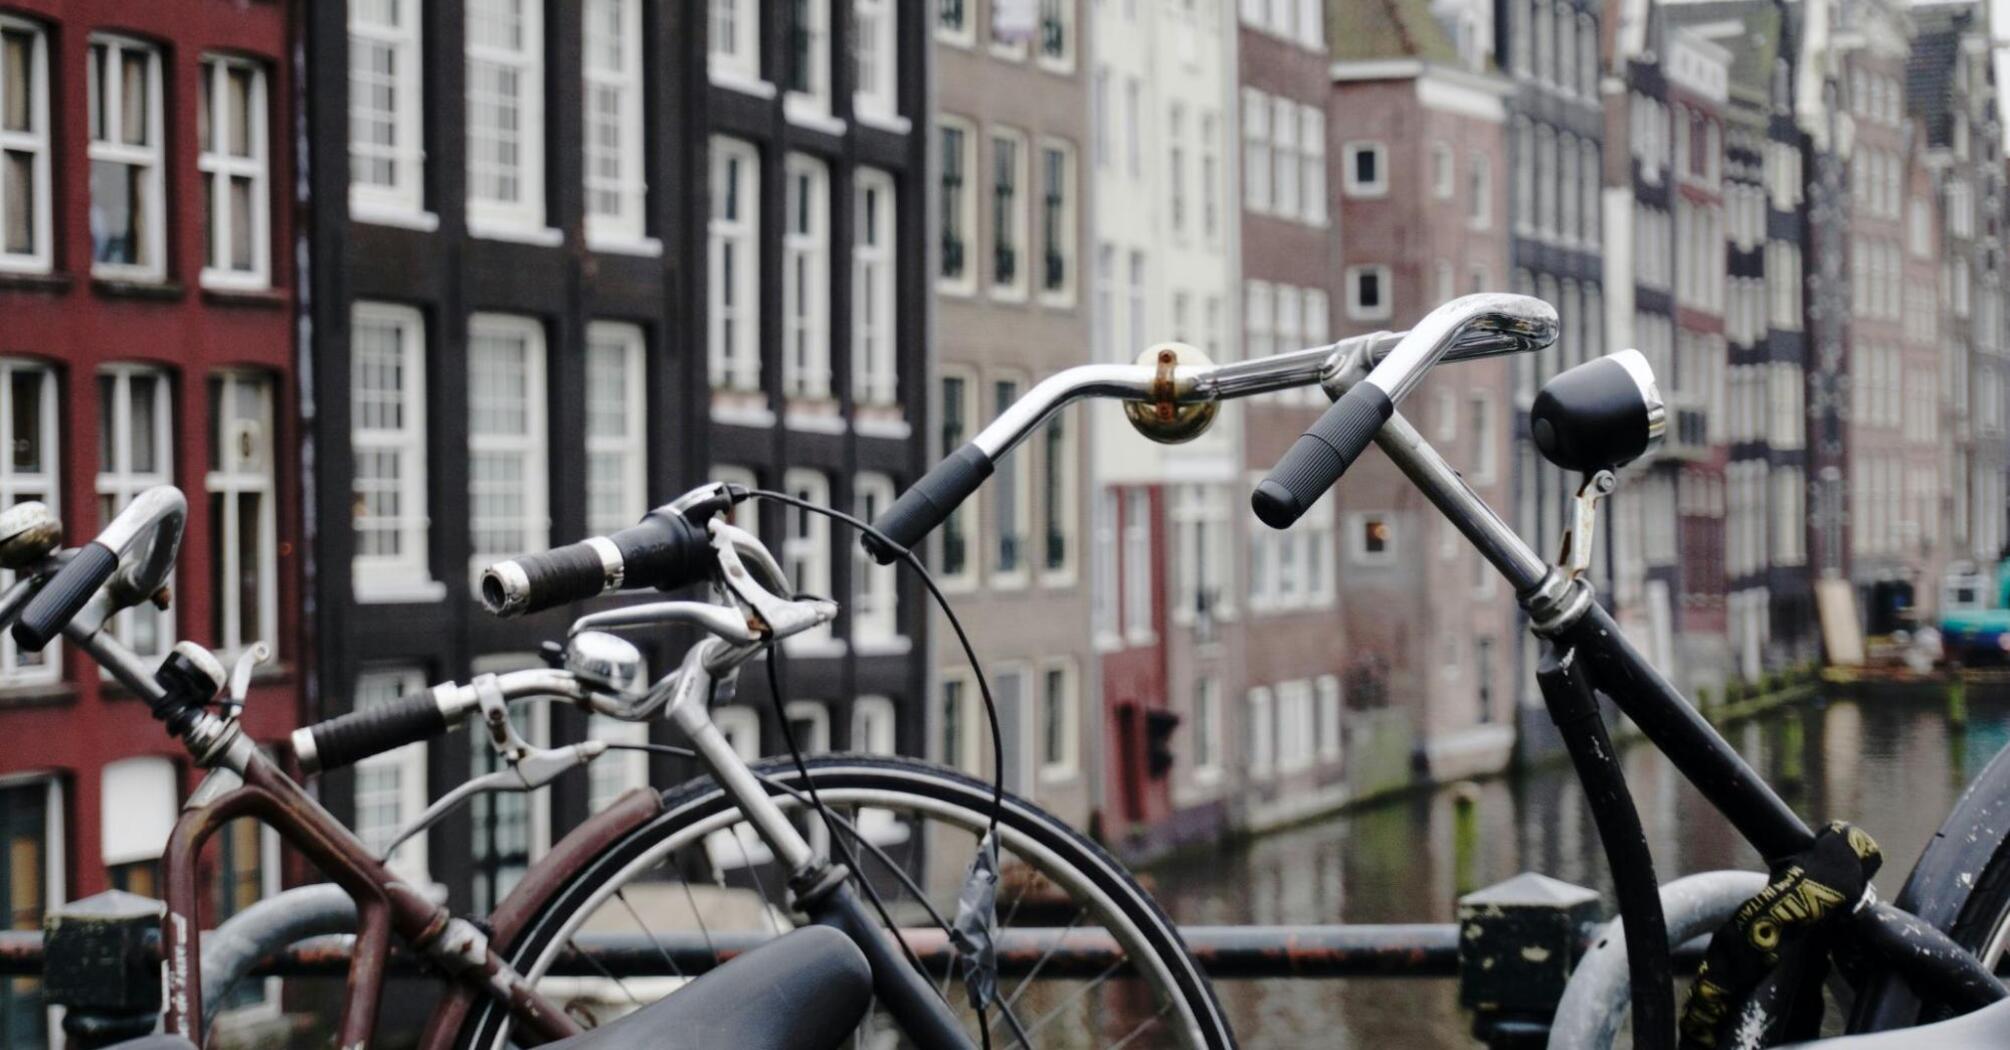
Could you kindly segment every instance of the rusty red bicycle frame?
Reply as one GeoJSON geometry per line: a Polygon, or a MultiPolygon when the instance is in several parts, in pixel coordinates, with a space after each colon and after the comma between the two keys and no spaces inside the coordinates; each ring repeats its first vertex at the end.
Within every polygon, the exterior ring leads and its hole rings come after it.
{"type": "Polygon", "coordinates": [[[357,902],[358,928],[337,1031],[339,1048],[367,1046],[374,1035],[387,960],[394,934],[447,974],[450,984],[420,1045],[437,1050],[449,1046],[470,1006],[483,995],[496,1000],[517,1020],[519,1033],[543,1042],[581,1031],[568,1015],[538,994],[493,948],[492,941],[508,941],[534,905],[585,862],[661,810],[657,793],[640,787],[579,826],[539,861],[491,916],[498,921],[488,936],[434,902],[372,855],[365,845],[261,751],[251,748],[240,786],[204,804],[185,809],[171,833],[162,865],[167,909],[161,931],[168,976],[164,1030],[199,1043],[203,1029],[200,963],[202,885],[197,866],[203,844],[231,820],[250,817],[269,827],[357,902]]]}

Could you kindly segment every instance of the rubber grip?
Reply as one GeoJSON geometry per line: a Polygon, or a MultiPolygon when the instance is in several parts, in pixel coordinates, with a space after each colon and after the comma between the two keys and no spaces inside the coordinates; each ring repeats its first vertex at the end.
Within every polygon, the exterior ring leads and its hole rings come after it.
{"type": "Polygon", "coordinates": [[[596,597],[605,590],[606,571],[599,552],[585,542],[581,541],[542,552],[520,556],[516,561],[523,570],[528,583],[528,601],[522,612],[531,613],[596,597]]]}
{"type": "Polygon", "coordinates": [[[449,727],[432,692],[427,691],[357,711],[314,725],[309,729],[315,746],[315,769],[323,771],[343,767],[405,745],[429,739],[444,732],[449,727]]]}
{"type": "Polygon", "coordinates": [[[1251,495],[1251,505],[1257,517],[1273,529],[1285,529],[1294,523],[1336,482],[1367,447],[1393,412],[1393,404],[1385,392],[1369,382],[1356,383],[1301,435],[1251,495]]]}
{"type": "MultiPolygon", "coordinates": [[[[912,549],[937,527],[994,472],[991,457],[973,444],[966,444],[941,461],[908,490],[873,524],[878,531],[903,548],[912,549]]],[[[900,556],[897,552],[868,534],[862,541],[867,552],[881,565],[890,564],[900,556]]]]}
{"type": "Polygon", "coordinates": [[[119,566],[119,554],[94,541],[78,549],[75,555],[31,598],[13,627],[12,634],[18,645],[29,651],[40,651],[59,634],[68,623],[112,576],[119,566]]]}

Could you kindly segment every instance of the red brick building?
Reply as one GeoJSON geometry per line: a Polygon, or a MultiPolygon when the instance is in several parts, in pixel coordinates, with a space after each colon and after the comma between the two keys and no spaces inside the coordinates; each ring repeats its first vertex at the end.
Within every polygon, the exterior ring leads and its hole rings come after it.
{"type": "MultiPolygon", "coordinates": [[[[299,707],[302,658],[298,426],[301,410],[294,382],[292,171],[288,6],[203,1],[152,6],[102,0],[9,0],[0,6],[0,315],[0,424],[12,441],[0,470],[0,501],[45,500],[65,519],[67,543],[85,542],[137,491],[172,483],[189,495],[189,515],[169,611],[131,610],[114,629],[143,653],[164,653],[175,639],[190,638],[233,654],[258,639],[274,646],[243,717],[257,740],[275,740],[293,725],[299,707]]],[[[19,653],[9,638],[0,647],[0,788],[0,833],[13,863],[0,872],[9,925],[35,927],[50,905],[117,885],[153,893],[157,858],[193,771],[140,702],[107,680],[76,650],[58,645],[41,655],[19,653]]],[[[235,906],[277,881],[271,838],[249,830],[222,843],[222,905],[235,906]]],[[[0,1045],[37,1045],[51,1038],[47,1014],[29,985],[0,985],[0,1045]]]]}

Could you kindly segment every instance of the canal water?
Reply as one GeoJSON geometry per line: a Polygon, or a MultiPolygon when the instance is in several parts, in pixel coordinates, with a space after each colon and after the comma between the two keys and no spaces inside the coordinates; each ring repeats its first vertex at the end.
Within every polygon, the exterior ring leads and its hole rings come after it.
{"type": "MultiPolygon", "coordinates": [[[[1529,869],[1600,890],[1610,902],[1611,886],[1594,826],[1567,763],[1462,787],[1476,794],[1477,840],[1470,850],[1454,849],[1454,787],[1416,794],[1250,840],[1238,847],[1180,857],[1149,872],[1156,892],[1177,922],[1199,924],[1452,922],[1457,895],[1529,869]]],[[[1972,690],[1966,729],[1953,728],[1940,704],[1900,699],[1809,701],[1729,726],[1726,735],[1810,822],[1849,818],[1881,843],[1886,860],[1877,885],[1890,898],[1962,788],[2010,738],[2010,695],[1979,696],[1972,690]]],[[[1451,979],[1222,981],[1216,986],[1245,1047],[1428,1048],[1474,1046],[1451,979]]],[[[1757,856],[1650,745],[1626,747],[1626,769],[1663,878],[1722,867],[1757,869],[1757,856]]]]}

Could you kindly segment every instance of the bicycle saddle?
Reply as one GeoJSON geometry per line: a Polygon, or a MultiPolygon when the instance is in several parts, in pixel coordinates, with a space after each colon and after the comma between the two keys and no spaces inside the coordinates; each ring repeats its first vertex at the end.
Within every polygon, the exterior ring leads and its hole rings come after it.
{"type": "Polygon", "coordinates": [[[1793,1044],[1784,1050],[1912,1050],[1925,1046],[1938,1050],[1997,1050],[2010,1045],[2010,998],[1967,1014],[1931,1025],[1793,1044]]]}
{"type": "Polygon", "coordinates": [[[592,1031],[549,1044],[543,1050],[836,1050],[850,1038],[872,1001],[872,980],[868,962],[847,936],[828,926],[802,927],[731,960],[654,1003],[592,1031]]]}

